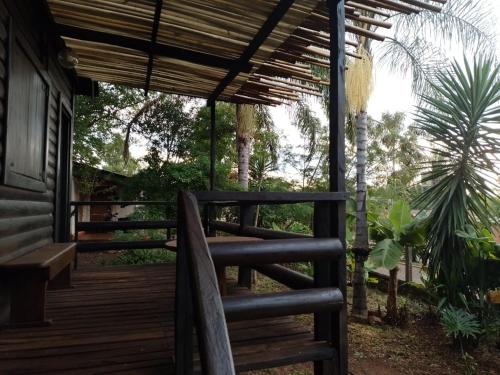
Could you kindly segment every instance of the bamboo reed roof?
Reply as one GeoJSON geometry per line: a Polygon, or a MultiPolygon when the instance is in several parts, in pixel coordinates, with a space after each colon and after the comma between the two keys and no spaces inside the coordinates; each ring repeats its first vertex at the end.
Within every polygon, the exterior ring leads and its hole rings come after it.
{"type": "MultiPolygon", "coordinates": [[[[78,75],[94,80],[183,95],[241,103],[256,103],[274,105],[295,100],[302,94],[320,95],[320,84],[329,84],[314,75],[314,67],[329,67],[329,29],[327,4],[326,0],[151,0],[47,0],[58,32],[67,46],[73,50],[79,60],[76,69],[78,75]],[[254,39],[284,3],[288,3],[277,24],[260,43],[254,39]],[[258,44],[253,54],[249,51],[249,44],[258,44]],[[229,72],[235,73],[234,77],[227,77],[229,72]],[[227,85],[220,86],[225,79],[227,85]]],[[[413,13],[424,11],[438,11],[447,0],[346,0],[346,49],[348,55],[356,57],[356,34],[382,41],[383,35],[366,29],[370,26],[391,28],[387,18],[396,12],[413,13]]]]}

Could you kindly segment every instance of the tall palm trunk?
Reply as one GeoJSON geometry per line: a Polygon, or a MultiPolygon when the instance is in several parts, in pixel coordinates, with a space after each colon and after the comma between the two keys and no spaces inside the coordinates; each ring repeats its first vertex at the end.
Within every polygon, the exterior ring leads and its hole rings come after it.
{"type": "Polygon", "coordinates": [[[361,110],[356,117],[356,157],[357,161],[356,165],[357,177],[356,207],[356,228],[353,249],[355,260],[355,268],[353,278],[353,292],[352,315],[356,317],[365,319],[367,316],[367,307],[366,284],[364,268],[364,263],[367,259],[369,251],[368,226],[367,217],[367,194],[366,171],[367,160],[368,122],[367,113],[361,110]]]}
{"type": "Polygon", "coordinates": [[[248,190],[249,184],[249,164],[251,145],[255,130],[255,111],[253,105],[242,104],[238,104],[236,108],[237,120],[236,136],[238,160],[238,181],[240,185],[244,190],[248,190]]]}

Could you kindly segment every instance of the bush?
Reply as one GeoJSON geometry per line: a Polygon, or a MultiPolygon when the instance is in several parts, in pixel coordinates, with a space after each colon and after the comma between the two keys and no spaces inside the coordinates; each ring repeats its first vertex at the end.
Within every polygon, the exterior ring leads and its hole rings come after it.
{"type": "Polygon", "coordinates": [[[480,324],[477,318],[474,314],[470,313],[464,309],[449,306],[441,310],[441,324],[445,332],[446,336],[451,337],[460,344],[461,348],[467,342],[477,338],[481,331],[480,324]]]}
{"type": "Polygon", "coordinates": [[[172,252],[167,250],[161,249],[137,249],[133,250],[130,250],[122,254],[117,258],[109,263],[112,265],[138,265],[147,264],[170,263],[175,263],[176,255],[172,252]]]}

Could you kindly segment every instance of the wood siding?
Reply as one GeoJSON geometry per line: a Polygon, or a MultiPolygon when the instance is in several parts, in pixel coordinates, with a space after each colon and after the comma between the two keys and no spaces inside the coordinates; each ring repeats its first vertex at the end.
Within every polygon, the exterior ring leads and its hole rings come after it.
{"type": "MultiPolygon", "coordinates": [[[[2,120],[0,124],[0,172],[2,177],[0,185],[0,262],[13,258],[45,244],[53,242],[54,238],[55,209],[57,192],[57,177],[59,146],[60,107],[63,102],[68,109],[72,110],[72,87],[65,73],[58,65],[55,51],[51,51],[52,46],[46,33],[47,28],[40,21],[43,17],[30,0],[5,0],[0,2],[0,115],[2,120]],[[47,119],[44,135],[36,146],[44,150],[45,166],[44,187],[38,191],[3,185],[6,157],[5,147],[6,135],[10,127],[16,127],[15,120],[7,120],[7,110],[16,104],[8,101],[9,67],[9,22],[13,23],[17,31],[21,32],[35,52],[36,63],[44,69],[50,91],[48,98],[47,119]]],[[[20,150],[16,150],[20,158],[25,158],[28,163],[31,156],[28,150],[24,153],[20,150]]]]}

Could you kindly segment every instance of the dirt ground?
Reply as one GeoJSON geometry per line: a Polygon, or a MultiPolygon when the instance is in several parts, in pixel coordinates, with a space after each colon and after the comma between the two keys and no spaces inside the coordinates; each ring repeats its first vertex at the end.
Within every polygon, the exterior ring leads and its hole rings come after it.
{"type": "MultiPolygon", "coordinates": [[[[451,340],[445,336],[438,322],[430,318],[428,312],[429,308],[424,303],[400,295],[400,302],[406,305],[411,315],[406,328],[399,328],[386,325],[372,325],[350,321],[348,327],[349,353],[349,374],[354,375],[458,375],[466,373],[459,349],[453,347],[451,340]]],[[[476,363],[476,369],[474,373],[480,375],[500,375],[500,349],[492,345],[487,347],[483,345],[470,353],[476,363]]],[[[250,375],[313,375],[312,365],[307,364],[246,373],[250,375]]],[[[121,252],[107,252],[105,253],[79,254],[79,265],[103,265],[116,258],[121,252]]],[[[386,294],[374,288],[369,288],[368,293],[369,310],[377,311],[380,307],[383,313],[386,294]]],[[[268,278],[258,275],[256,291],[261,292],[268,292],[282,289],[279,285],[268,278]]],[[[298,316],[300,320],[305,324],[312,327],[312,316],[298,316]]],[[[228,269],[228,277],[235,276],[235,269],[228,269]]],[[[348,288],[348,301],[352,300],[348,288]]]]}

